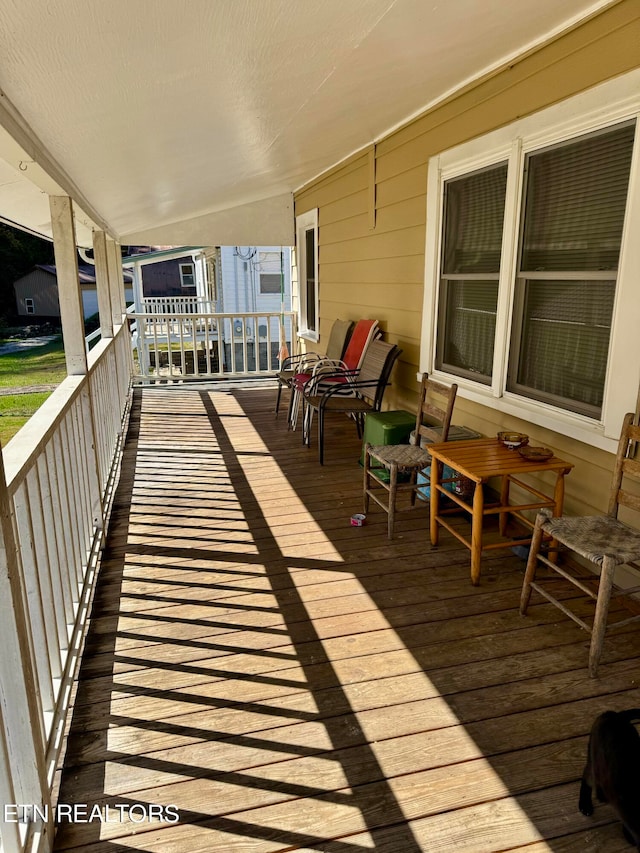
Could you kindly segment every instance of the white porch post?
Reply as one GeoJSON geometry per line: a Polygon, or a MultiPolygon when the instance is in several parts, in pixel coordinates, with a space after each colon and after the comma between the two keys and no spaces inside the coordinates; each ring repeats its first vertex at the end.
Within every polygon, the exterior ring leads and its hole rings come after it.
{"type": "Polygon", "coordinates": [[[121,253],[119,243],[107,237],[107,252],[109,268],[109,277],[111,292],[112,317],[114,326],[120,326],[123,321],[123,315],[126,309],[124,291],[124,284],[121,253]]]}
{"type": "Polygon", "coordinates": [[[96,230],[93,234],[93,243],[99,314],[101,335],[103,339],[113,337],[113,317],[111,301],[111,293],[107,252],[107,242],[105,232],[96,230]]]}
{"type": "Polygon", "coordinates": [[[12,804],[34,804],[42,807],[42,813],[49,816],[44,826],[34,826],[29,829],[46,833],[43,849],[51,850],[53,840],[53,826],[49,786],[47,782],[44,753],[45,742],[31,657],[31,639],[25,611],[24,594],[20,578],[17,549],[11,518],[11,506],[7,490],[3,458],[0,449],[0,649],[0,782],[0,838],[2,849],[8,853],[23,851],[16,811],[11,809],[5,814],[6,807],[12,804]]]}
{"type": "MultiPolygon", "coordinates": [[[[119,327],[127,322],[122,258],[120,244],[114,240],[107,237],[106,242],[111,304],[112,320],[114,327],[119,327]]],[[[128,367],[130,376],[134,373],[134,365],[131,344],[131,331],[129,325],[127,329],[129,342],[127,347],[128,367]]]]}
{"type": "Polygon", "coordinates": [[[62,328],[67,371],[68,375],[85,375],[87,371],[87,359],[86,354],[82,297],[79,282],[76,239],[71,198],[64,196],[50,196],[50,207],[62,328]]]}
{"type": "MultiPolygon", "coordinates": [[[[208,298],[206,282],[206,270],[204,254],[202,252],[192,254],[192,260],[194,264],[196,288],[196,297],[201,300],[206,308],[206,302],[208,298]]],[[[209,306],[206,310],[210,310],[209,306]]]]}

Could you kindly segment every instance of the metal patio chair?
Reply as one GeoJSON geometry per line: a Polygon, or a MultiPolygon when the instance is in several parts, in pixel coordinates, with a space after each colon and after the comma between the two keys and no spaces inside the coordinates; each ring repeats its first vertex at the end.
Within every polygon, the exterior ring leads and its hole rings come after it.
{"type": "MultiPolygon", "coordinates": [[[[345,382],[347,372],[359,370],[371,342],[381,335],[377,320],[358,320],[352,332],[342,358],[338,360],[334,360],[324,357],[314,362],[306,372],[298,372],[294,377],[291,385],[292,391],[289,410],[289,429],[295,429],[302,400],[302,393],[307,383],[314,377],[324,374],[328,382],[345,382]]],[[[313,410],[307,408],[307,417],[310,422],[305,426],[309,428],[313,410]]]]}
{"type": "Polygon", "coordinates": [[[318,414],[318,444],[320,465],[324,463],[324,438],[327,413],[342,413],[351,416],[355,421],[359,436],[361,439],[364,415],[368,412],[380,410],[384,394],[390,379],[392,369],[402,350],[395,345],[374,339],[369,345],[359,370],[349,371],[341,371],[331,374],[321,374],[310,379],[304,387],[302,395],[303,419],[303,442],[310,445],[311,419],[310,415],[316,410],[318,414]]]}
{"type": "MultiPolygon", "coordinates": [[[[283,387],[291,389],[295,375],[312,371],[314,365],[323,360],[328,359],[333,362],[338,362],[342,359],[350,339],[354,325],[353,321],[337,319],[333,324],[330,334],[325,354],[310,352],[301,353],[294,356],[289,356],[283,361],[280,371],[275,375],[278,383],[275,413],[278,417],[283,387]]],[[[292,391],[289,406],[288,424],[290,422],[293,397],[292,391]]]]}

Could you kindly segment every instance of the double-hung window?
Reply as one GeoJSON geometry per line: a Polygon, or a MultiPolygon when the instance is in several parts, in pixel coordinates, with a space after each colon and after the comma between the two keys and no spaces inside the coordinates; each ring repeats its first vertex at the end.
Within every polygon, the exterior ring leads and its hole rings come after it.
{"type": "Polygon", "coordinates": [[[507,390],[595,418],[601,417],[618,268],[636,123],[627,123],[525,156],[522,220],[519,244],[507,390]]]}
{"type": "Polygon", "coordinates": [[[319,340],[319,325],[318,318],[319,306],[318,283],[318,212],[316,208],[296,218],[296,243],[299,307],[299,333],[302,337],[315,341],[319,340]]]}
{"type": "Polygon", "coordinates": [[[633,407],[640,377],[640,334],[635,341],[629,336],[628,312],[638,315],[639,291],[630,283],[638,264],[638,204],[633,205],[634,148],[638,146],[637,116],[626,101],[608,123],[599,111],[592,127],[584,117],[579,128],[543,128],[546,111],[501,131],[479,140],[434,159],[430,165],[428,210],[427,257],[431,251],[436,261],[427,267],[421,367],[458,380],[463,395],[562,431],[599,429],[603,436],[617,432],[621,412],[633,407]],[[622,364],[628,369],[626,388],[618,373],[622,364]],[[625,271],[620,268],[624,253],[627,257],[625,271]],[[633,346],[625,358],[623,349],[633,346]]]}
{"type": "Polygon", "coordinates": [[[180,263],[179,266],[180,279],[182,288],[195,287],[195,265],[192,263],[180,263]]]}
{"type": "Polygon", "coordinates": [[[438,315],[436,364],[440,368],[485,384],[491,384],[506,189],[507,163],[499,164],[444,182],[444,220],[438,315]]]}

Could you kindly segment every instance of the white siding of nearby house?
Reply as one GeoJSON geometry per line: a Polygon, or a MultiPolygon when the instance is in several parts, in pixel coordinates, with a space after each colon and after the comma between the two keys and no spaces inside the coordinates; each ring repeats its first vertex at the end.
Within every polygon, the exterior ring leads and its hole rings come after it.
{"type": "MultiPolygon", "coordinates": [[[[279,274],[279,262],[274,264],[275,254],[280,254],[281,246],[256,247],[252,246],[223,246],[220,250],[220,277],[217,310],[228,313],[278,312],[281,307],[280,293],[260,293],[260,271],[273,272],[274,267],[279,274]]],[[[289,247],[282,247],[283,257],[285,308],[289,311],[291,304],[291,256],[289,247]]]]}

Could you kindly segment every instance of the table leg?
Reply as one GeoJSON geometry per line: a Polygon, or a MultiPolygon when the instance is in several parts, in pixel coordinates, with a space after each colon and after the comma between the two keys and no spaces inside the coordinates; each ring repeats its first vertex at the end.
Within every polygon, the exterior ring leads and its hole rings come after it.
{"type": "MultiPolygon", "coordinates": [[[[509,495],[510,479],[508,475],[503,475],[501,485],[501,495],[500,497],[501,507],[507,507],[509,504],[509,495]]],[[[502,537],[506,536],[508,516],[508,512],[499,512],[499,532],[502,537]]]]}
{"type": "Polygon", "coordinates": [[[439,492],[438,488],[440,477],[439,478],[440,467],[438,462],[432,458],[431,463],[431,467],[429,480],[430,484],[430,534],[432,546],[437,546],[439,537],[438,523],[437,519],[439,507],[439,492]]]}
{"type": "MultiPolygon", "coordinates": [[[[554,497],[553,516],[556,517],[562,515],[564,495],[564,480],[565,470],[557,472],[554,493],[554,497]]],[[[554,565],[558,559],[557,541],[552,539],[549,545],[548,558],[554,565]]]]}
{"type": "Polygon", "coordinates": [[[564,495],[564,480],[565,472],[564,470],[557,473],[557,476],[554,493],[554,504],[553,515],[558,516],[562,515],[564,495]]]}
{"type": "Polygon", "coordinates": [[[482,542],[482,536],[484,509],[483,483],[476,483],[473,498],[471,539],[471,580],[473,585],[479,585],[481,568],[482,542]]]}

